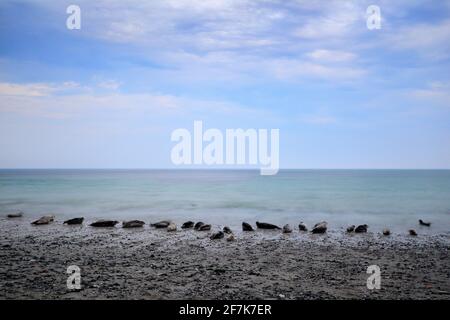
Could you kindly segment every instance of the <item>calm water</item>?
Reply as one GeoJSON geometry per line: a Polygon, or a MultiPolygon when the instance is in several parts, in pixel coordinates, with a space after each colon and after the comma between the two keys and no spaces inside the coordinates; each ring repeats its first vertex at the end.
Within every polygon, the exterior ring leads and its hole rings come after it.
{"type": "Polygon", "coordinates": [[[21,210],[32,217],[50,212],[62,217],[77,216],[81,215],[90,218],[144,219],[148,222],[169,217],[179,223],[187,219],[207,221],[213,223],[237,226],[244,220],[251,222],[262,220],[281,224],[290,223],[296,226],[300,220],[309,224],[326,219],[336,228],[351,224],[368,223],[373,231],[387,226],[394,230],[404,230],[410,227],[417,227],[417,218],[433,221],[432,229],[420,228],[422,232],[433,233],[450,232],[450,170],[285,170],[274,176],[260,176],[257,170],[166,170],[0,170],[0,213],[5,214],[12,211],[21,210]]]}

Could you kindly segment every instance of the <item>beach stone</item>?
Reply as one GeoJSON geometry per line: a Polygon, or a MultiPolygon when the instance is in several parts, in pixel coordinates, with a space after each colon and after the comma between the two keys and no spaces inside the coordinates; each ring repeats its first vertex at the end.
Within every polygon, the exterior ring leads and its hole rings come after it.
{"type": "Polygon", "coordinates": [[[54,216],[52,215],[46,215],[48,216],[44,216],[35,221],[32,222],[33,225],[40,225],[49,224],[49,223],[54,221],[54,216]]]}
{"type": "Polygon", "coordinates": [[[171,222],[169,221],[163,220],[165,221],[161,221],[154,223],[150,224],[150,226],[157,228],[167,228],[171,222]]]}
{"type": "Polygon", "coordinates": [[[75,218],[69,219],[63,222],[63,224],[74,225],[78,225],[83,223],[84,219],[83,217],[78,217],[80,218],[75,218]]]}
{"type": "Polygon", "coordinates": [[[7,217],[10,218],[19,218],[23,216],[23,212],[16,212],[14,213],[8,214],[7,217]]]}
{"type": "Polygon", "coordinates": [[[210,239],[214,240],[216,239],[220,239],[224,238],[224,232],[220,231],[213,233],[210,238],[210,239]]]}
{"type": "Polygon", "coordinates": [[[410,228],[409,233],[411,236],[417,236],[417,232],[415,230],[411,229],[410,228]]]}
{"type": "Polygon", "coordinates": [[[183,223],[181,227],[183,229],[191,228],[194,227],[194,222],[190,221],[186,221],[188,222],[183,223]]]}
{"type": "Polygon", "coordinates": [[[327,230],[327,222],[323,221],[314,225],[313,230],[312,228],[312,233],[316,234],[321,233],[325,233],[327,230]]]}
{"type": "Polygon", "coordinates": [[[383,235],[387,236],[391,234],[389,233],[391,233],[389,229],[385,228],[387,229],[383,229],[383,233],[382,231],[383,235]]]}
{"type": "Polygon", "coordinates": [[[367,224],[363,224],[365,225],[360,225],[356,227],[354,231],[356,232],[354,233],[363,233],[367,232],[368,226],[367,224]]]}
{"type": "Polygon", "coordinates": [[[256,224],[257,228],[264,229],[281,229],[281,228],[275,225],[269,223],[259,222],[257,220],[256,224]]]}
{"type": "Polygon", "coordinates": [[[354,231],[355,231],[355,225],[350,225],[352,226],[347,227],[346,231],[348,232],[346,233],[350,233],[354,231]]]}
{"type": "Polygon", "coordinates": [[[169,232],[173,232],[177,230],[177,227],[175,223],[170,223],[167,227],[167,231],[169,232]]]}
{"type": "Polygon", "coordinates": [[[114,227],[118,222],[119,221],[111,220],[98,220],[98,221],[91,223],[90,226],[95,227],[114,227]]]}
{"type": "Polygon", "coordinates": [[[254,231],[254,230],[250,224],[249,223],[243,222],[242,225],[243,231],[254,231]]]}
{"type": "Polygon", "coordinates": [[[202,224],[204,225],[200,226],[198,230],[201,231],[207,231],[211,230],[211,225],[209,224],[202,224]]]}
{"type": "Polygon", "coordinates": [[[122,222],[122,227],[125,228],[135,228],[142,227],[146,224],[145,223],[144,221],[136,220],[129,220],[131,221],[126,221],[122,222]]]}
{"type": "Polygon", "coordinates": [[[302,231],[308,231],[307,227],[306,226],[303,222],[301,222],[298,227],[299,227],[299,230],[302,231]]]}
{"type": "Polygon", "coordinates": [[[287,224],[283,226],[282,232],[285,233],[290,233],[292,232],[292,228],[288,225],[290,224],[287,224]]]}
{"type": "Polygon", "coordinates": [[[231,234],[232,233],[231,229],[227,226],[223,227],[223,232],[227,234],[231,234]]]}
{"type": "Polygon", "coordinates": [[[204,223],[200,221],[201,222],[197,222],[194,227],[195,230],[199,230],[200,227],[204,225],[204,223]]]}

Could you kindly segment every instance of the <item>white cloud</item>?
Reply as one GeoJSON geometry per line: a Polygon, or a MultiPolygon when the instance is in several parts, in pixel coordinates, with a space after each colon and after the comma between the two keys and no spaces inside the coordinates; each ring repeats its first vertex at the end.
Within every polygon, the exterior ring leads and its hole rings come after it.
{"type": "Polygon", "coordinates": [[[328,62],[346,62],[354,60],[356,57],[356,55],[350,52],[349,52],[334,50],[317,49],[317,50],[312,51],[307,53],[306,56],[312,59],[317,61],[328,62]]]}

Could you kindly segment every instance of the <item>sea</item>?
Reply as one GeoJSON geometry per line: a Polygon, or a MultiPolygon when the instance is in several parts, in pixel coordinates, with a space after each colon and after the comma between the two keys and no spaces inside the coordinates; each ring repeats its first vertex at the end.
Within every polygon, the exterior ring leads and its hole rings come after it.
{"type": "Polygon", "coordinates": [[[84,216],[87,220],[104,219],[122,220],[139,219],[149,222],[170,219],[180,224],[188,220],[238,227],[245,221],[253,224],[257,221],[268,222],[280,225],[289,224],[295,228],[300,221],[310,225],[326,220],[330,229],[339,230],[349,225],[369,224],[369,231],[378,232],[387,227],[392,231],[405,232],[412,227],[426,234],[450,234],[450,170],[281,170],[275,176],[261,176],[258,170],[186,170],[56,169],[1,169],[0,174],[0,214],[5,215],[12,212],[23,211],[26,217],[36,217],[46,214],[54,214],[58,220],[73,217],[84,216]],[[431,228],[418,226],[418,219],[431,222],[431,228]]]}

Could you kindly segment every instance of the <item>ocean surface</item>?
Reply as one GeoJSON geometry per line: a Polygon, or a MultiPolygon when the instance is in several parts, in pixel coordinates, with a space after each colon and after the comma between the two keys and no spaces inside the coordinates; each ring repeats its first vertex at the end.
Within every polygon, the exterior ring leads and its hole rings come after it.
{"type": "Polygon", "coordinates": [[[0,215],[20,210],[30,217],[51,213],[60,218],[83,216],[91,220],[99,218],[132,219],[142,219],[148,222],[164,219],[171,219],[179,223],[189,220],[200,220],[217,225],[226,224],[237,228],[243,220],[253,223],[258,220],[281,224],[289,223],[296,227],[301,220],[310,225],[322,220],[328,220],[331,229],[339,229],[351,224],[369,223],[369,230],[376,232],[387,226],[394,231],[403,231],[413,228],[424,233],[450,233],[450,170],[281,170],[276,176],[260,176],[258,170],[0,170],[0,215]],[[431,228],[419,227],[417,222],[419,218],[433,223],[431,228]]]}

